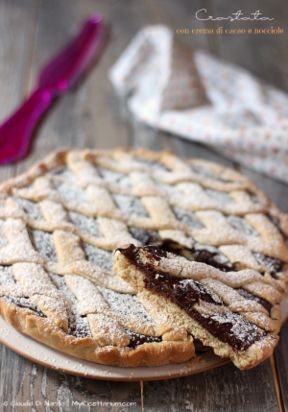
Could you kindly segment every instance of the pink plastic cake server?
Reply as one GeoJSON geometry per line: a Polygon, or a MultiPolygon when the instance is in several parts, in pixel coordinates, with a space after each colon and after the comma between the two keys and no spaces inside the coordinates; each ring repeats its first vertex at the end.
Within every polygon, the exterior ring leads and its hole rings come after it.
{"type": "Polygon", "coordinates": [[[50,106],[57,96],[67,91],[75,82],[84,71],[101,46],[103,37],[103,20],[100,15],[96,14],[90,17],[84,24],[80,31],[74,39],[41,70],[36,88],[15,113],[4,122],[0,127],[0,164],[2,164],[15,161],[25,156],[28,152],[33,132],[41,117],[50,106]]]}

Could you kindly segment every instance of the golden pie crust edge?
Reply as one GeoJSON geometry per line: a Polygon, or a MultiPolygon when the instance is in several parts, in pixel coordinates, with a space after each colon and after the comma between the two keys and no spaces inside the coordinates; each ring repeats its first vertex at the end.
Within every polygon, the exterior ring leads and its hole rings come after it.
{"type": "Polygon", "coordinates": [[[33,338],[38,341],[60,351],[76,357],[97,363],[106,365],[126,367],[149,366],[159,366],[171,363],[181,363],[189,360],[195,355],[194,346],[192,341],[165,341],[154,343],[147,343],[140,345],[134,349],[111,346],[106,346],[102,347],[96,344],[93,338],[88,337],[80,339],[66,334],[59,328],[53,325],[36,315],[25,309],[18,309],[15,304],[7,302],[1,298],[0,301],[0,313],[4,320],[10,324],[18,331],[33,338]]]}

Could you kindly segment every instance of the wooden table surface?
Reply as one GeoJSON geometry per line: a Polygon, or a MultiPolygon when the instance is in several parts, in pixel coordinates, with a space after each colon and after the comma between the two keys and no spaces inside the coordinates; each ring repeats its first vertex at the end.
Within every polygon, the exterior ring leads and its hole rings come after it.
{"type": "MultiPolygon", "coordinates": [[[[174,29],[181,27],[204,27],[193,18],[196,9],[205,7],[215,15],[225,16],[240,8],[247,13],[260,9],[266,14],[276,18],[274,25],[287,26],[288,8],[284,1],[242,0],[238,5],[227,0],[117,0],[0,0],[0,118],[7,116],[31,88],[36,78],[39,67],[62,45],[77,28],[82,19],[96,10],[102,13],[112,25],[109,44],[99,63],[80,86],[57,102],[39,129],[32,153],[27,159],[14,165],[0,168],[0,178],[5,179],[23,171],[30,165],[53,149],[72,146],[109,148],[121,145],[141,146],[154,149],[169,148],[182,156],[198,156],[236,167],[255,180],[274,200],[282,209],[288,211],[287,186],[241,167],[203,147],[166,134],[157,132],[137,123],[127,115],[123,103],[118,101],[107,78],[107,71],[136,32],[146,24],[162,23],[170,25],[174,29]]],[[[269,411],[288,410],[288,328],[286,324],[281,333],[281,340],[273,357],[252,370],[242,372],[230,365],[195,376],[167,381],[131,383],[113,383],[83,379],[62,374],[31,363],[13,353],[5,347],[0,347],[0,411],[94,411],[137,411],[141,410],[162,411],[269,411]],[[73,405],[73,401],[79,401],[79,406],[73,405]]],[[[288,34],[276,36],[233,35],[229,36],[182,36],[183,41],[205,49],[227,60],[242,66],[274,85],[288,91],[288,59],[287,52],[288,34]]],[[[225,28],[234,23],[225,22],[225,28]]]]}

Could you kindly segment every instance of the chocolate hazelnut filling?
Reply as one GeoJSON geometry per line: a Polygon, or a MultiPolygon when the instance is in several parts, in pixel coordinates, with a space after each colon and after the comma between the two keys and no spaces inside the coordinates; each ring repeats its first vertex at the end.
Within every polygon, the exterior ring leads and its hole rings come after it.
{"type": "Polygon", "coordinates": [[[195,250],[194,255],[194,260],[196,261],[205,263],[218,269],[225,272],[233,270],[233,265],[229,262],[221,262],[219,258],[219,255],[216,251],[215,253],[204,249],[200,250],[195,250]]]}
{"type": "Polygon", "coordinates": [[[136,348],[136,347],[141,345],[145,343],[161,342],[162,341],[162,337],[160,336],[149,336],[145,335],[130,331],[127,331],[127,333],[130,339],[130,343],[129,343],[128,347],[132,348],[136,348]]]}
{"type": "Polygon", "coordinates": [[[91,337],[90,329],[89,328],[88,321],[86,316],[75,316],[75,314],[71,313],[70,316],[69,323],[69,327],[68,334],[78,338],[86,338],[91,337]]]}
{"type": "Polygon", "coordinates": [[[132,227],[129,230],[130,234],[132,235],[134,239],[138,240],[142,245],[146,245],[150,244],[159,243],[161,240],[157,232],[155,231],[150,231],[142,228],[132,227]]]}
{"type": "Polygon", "coordinates": [[[270,221],[275,225],[283,237],[283,238],[285,241],[288,240],[288,238],[287,234],[283,229],[281,225],[280,219],[277,216],[269,214],[267,216],[270,221]]]}
{"type": "Polygon", "coordinates": [[[5,298],[10,302],[21,308],[28,309],[34,313],[35,314],[41,317],[46,317],[43,312],[38,309],[36,305],[32,304],[26,297],[20,297],[16,298],[16,297],[9,296],[5,298]]]}
{"type": "MultiPolygon", "coordinates": [[[[208,315],[202,314],[195,308],[195,304],[199,304],[203,301],[226,308],[224,304],[216,294],[199,282],[191,279],[180,279],[163,272],[159,271],[153,266],[153,262],[144,264],[139,255],[139,250],[133,245],[123,249],[118,249],[134,266],[144,274],[144,286],[152,292],[164,297],[185,311],[191,318],[195,320],[211,334],[221,341],[231,346],[234,350],[243,351],[249,348],[250,345],[259,340],[265,335],[265,332],[249,322],[240,315],[227,310],[213,315],[208,315]]],[[[147,246],[141,249],[143,249],[152,255],[152,259],[159,260],[167,255],[166,251],[156,246],[147,246]]]]}
{"type": "Polygon", "coordinates": [[[192,335],[193,339],[194,346],[195,348],[196,354],[200,355],[208,352],[212,349],[204,345],[203,344],[200,340],[196,338],[192,335]]]}
{"type": "Polygon", "coordinates": [[[278,279],[278,277],[277,273],[282,271],[284,265],[283,261],[277,258],[261,254],[262,253],[255,252],[254,255],[259,263],[265,266],[268,270],[270,274],[274,279],[278,279]]]}
{"type": "Polygon", "coordinates": [[[261,304],[269,313],[270,316],[271,312],[273,306],[271,303],[264,299],[249,292],[244,289],[238,287],[237,292],[246,299],[252,300],[257,302],[261,304]]]}
{"type": "Polygon", "coordinates": [[[233,265],[226,259],[224,255],[220,254],[217,250],[208,250],[208,247],[201,247],[196,243],[193,248],[186,248],[176,242],[168,239],[164,239],[157,243],[154,244],[162,249],[161,250],[173,253],[177,255],[183,256],[192,261],[196,261],[200,262],[205,263],[218,269],[225,272],[233,270],[233,265]]]}

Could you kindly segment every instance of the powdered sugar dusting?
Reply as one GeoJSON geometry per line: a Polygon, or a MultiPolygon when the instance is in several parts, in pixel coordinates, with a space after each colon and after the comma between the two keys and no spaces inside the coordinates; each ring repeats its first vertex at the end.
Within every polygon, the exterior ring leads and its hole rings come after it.
{"type": "Polygon", "coordinates": [[[31,232],[30,230],[30,236],[33,244],[35,248],[40,254],[43,257],[48,260],[52,261],[56,261],[57,259],[56,253],[52,236],[50,233],[45,232],[36,230],[32,230],[31,232]]]}
{"type": "Polygon", "coordinates": [[[39,316],[41,317],[45,317],[45,316],[42,311],[40,311],[38,307],[26,298],[24,297],[19,297],[7,296],[6,299],[10,302],[24,309],[28,309],[35,313],[39,316]]]}
{"type": "Polygon", "coordinates": [[[100,235],[99,227],[96,219],[84,216],[84,215],[74,212],[69,212],[69,217],[72,222],[76,227],[82,231],[87,233],[95,237],[99,237],[100,235]]]}
{"type": "Polygon", "coordinates": [[[78,204],[82,202],[85,202],[85,194],[83,190],[79,187],[74,185],[69,184],[65,182],[59,182],[61,183],[55,185],[55,187],[60,196],[67,202],[71,202],[74,204],[78,204]]]}
{"type": "Polygon", "coordinates": [[[284,262],[274,257],[264,255],[258,252],[255,252],[253,253],[256,259],[260,264],[264,266],[270,271],[271,275],[277,278],[277,272],[280,272],[283,268],[284,262]]]}
{"type": "Polygon", "coordinates": [[[12,266],[0,266],[0,285],[3,286],[14,286],[16,283],[14,277],[13,278],[12,266]]]}
{"type": "Polygon", "coordinates": [[[146,230],[142,228],[132,227],[129,230],[134,239],[138,240],[143,245],[145,245],[154,241],[157,239],[160,240],[158,233],[158,232],[150,230],[146,230]]]}
{"type": "Polygon", "coordinates": [[[232,215],[227,217],[227,220],[232,227],[248,236],[259,236],[258,232],[243,218],[236,216],[232,216],[232,215]]]}
{"type": "Polygon", "coordinates": [[[97,166],[99,167],[97,169],[102,178],[109,183],[120,184],[126,187],[131,187],[131,182],[128,176],[121,174],[117,172],[97,166]]]}
{"type": "Polygon", "coordinates": [[[131,215],[131,214],[139,216],[143,216],[148,217],[147,212],[142,203],[138,198],[131,196],[120,195],[116,194],[118,195],[113,195],[113,197],[116,203],[122,212],[127,215],[131,215]]]}
{"type": "Polygon", "coordinates": [[[199,243],[195,243],[194,247],[196,251],[197,250],[206,250],[212,253],[219,253],[219,252],[218,248],[210,245],[204,245],[199,243]]]}
{"type": "Polygon", "coordinates": [[[69,328],[68,334],[72,335],[78,338],[92,337],[90,330],[88,320],[86,316],[77,316],[73,311],[70,317],[69,328]]]}
{"type": "Polygon", "coordinates": [[[0,220],[0,248],[1,248],[7,245],[7,242],[4,236],[3,231],[4,221],[2,220],[0,220]]]}
{"type": "Polygon", "coordinates": [[[110,252],[85,243],[83,246],[84,251],[88,260],[98,266],[102,269],[106,271],[112,271],[112,253],[110,252]]]}
{"type": "Polygon", "coordinates": [[[36,203],[26,199],[18,197],[19,198],[14,198],[14,199],[17,203],[24,211],[30,218],[37,220],[43,218],[39,205],[36,203]]]}
{"type": "Polygon", "coordinates": [[[256,341],[260,339],[264,335],[263,331],[256,326],[247,321],[241,316],[237,314],[230,312],[224,312],[226,313],[212,315],[210,318],[221,326],[222,324],[225,328],[225,333],[227,333],[233,338],[237,341],[237,346],[239,350],[244,350],[256,341]]]}
{"type": "Polygon", "coordinates": [[[222,305],[223,303],[219,296],[210,289],[203,285],[201,282],[195,281],[191,279],[183,279],[182,281],[181,279],[177,285],[177,289],[178,288],[180,287],[182,291],[189,290],[189,287],[199,292],[200,296],[208,294],[209,295],[209,299],[211,298],[214,304],[217,304],[222,305]]]}
{"type": "Polygon", "coordinates": [[[79,312],[78,306],[78,302],[74,294],[70,290],[67,286],[65,281],[65,277],[59,276],[55,274],[49,273],[50,278],[57,287],[65,296],[66,300],[68,304],[68,313],[69,323],[68,334],[72,335],[79,338],[91,337],[91,334],[87,318],[85,316],[81,316],[79,312]]]}
{"type": "Polygon", "coordinates": [[[171,197],[172,198],[179,193],[177,189],[177,185],[175,186],[170,185],[159,181],[158,183],[157,181],[157,187],[163,192],[167,195],[171,197]]]}
{"type": "Polygon", "coordinates": [[[226,192],[215,190],[210,189],[206,189],[206,194],[207,192],[208,196],[214,199],[218,202],[223,203],[231,202],[231,198],[229,194],[226,192]]]}
{"type": "Polygon", "coordinates": [[[190,227],[195,228],[203,228],[203,225],[194,213],[186,211],[186,210],[176,207],[174,209],[174,213],[178,220],[183,223],[190,227]]]}
{"type": "Polygon", "coordinates": [[[203,166],[197,165],[191,164],[193,165],[190,165],[192,171],[196,174],[204,177],[223,182],[231,182],[231,180],[226,179],[220,176],[218,176],[214,174],[208,169],[203,166]]]}
{"type": "Polygon", "coordinates": [[[112,310],[118,313],[124,317],[128,317],[133,316],[139,323],[139,325],[143,324],[143,323],[152,325],[153,322],[146,311],[143,306],[135,296],[128,295],[119,293],[109,289],[101,287],[98,287],[104,297],[109,304],[112,310]]]}

